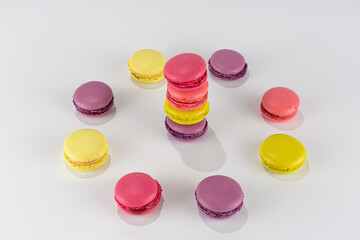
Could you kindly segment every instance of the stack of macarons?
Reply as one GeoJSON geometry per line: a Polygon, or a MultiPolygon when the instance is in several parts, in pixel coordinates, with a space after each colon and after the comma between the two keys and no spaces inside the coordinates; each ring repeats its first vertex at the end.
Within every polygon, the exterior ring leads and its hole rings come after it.
{"type": "Polygon", "coordinates": [[[167,61],[164,67],[164,76],[167,80],[167,90],[164,108],[167,115],[165,122],[165,126],[170,135],[176,139],[182,141],[192,141],[197,139],[206,133],[208,126],[206,117],[209,112],[208,93],[207,68],[205,60],[199,55],[191,53],[183,53],[176,56],[167,61]]]}

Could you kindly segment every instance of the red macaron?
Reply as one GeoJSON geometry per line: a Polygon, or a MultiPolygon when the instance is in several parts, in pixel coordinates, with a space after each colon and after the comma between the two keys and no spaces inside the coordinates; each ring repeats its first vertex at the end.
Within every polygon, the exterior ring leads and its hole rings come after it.
{"type": "Polygon", "coordinates": [[[263,115],[267,118],[273,121],[281,122],[289,120],[295,117],[298,111],[300,100],[297,94],[293,91],[287,88],[283,87],[275,87],[267,91],[263,96],[260,108],[263,115]]]}

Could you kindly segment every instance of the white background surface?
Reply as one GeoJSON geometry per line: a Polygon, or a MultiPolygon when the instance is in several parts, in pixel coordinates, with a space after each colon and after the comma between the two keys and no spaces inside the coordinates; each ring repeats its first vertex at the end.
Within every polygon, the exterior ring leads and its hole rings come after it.
{"type": "Polygon", "coordinates": [[[360,32],[359,1],[264,1],[179,1],[175,3],[162,2],[83,1],[6,1],[0,0],[0,70],[2,114],[0,120],[1,131],[0,218],[0,239],[145,239],[338,239],[359,239],[359,142],[359,52],[360,32]],[[215,50],[226,48],[237,50],[245,56],[250,72],[248,80],[225,85],[209,77],[209,99],[211,111],[208,117],[210,129],[205,137],[194,143],[179,143],[169,138],[165,129],[163,105],[166,90],[165,81],[151,89],[135,84],[129,77],[127,62],[132,53],[143,48],[158,49],[168,59],[182,52],[195,52],[207,60],[215,50]],[[230,219],[218,221],[199,215],[194,198],[195,187],[204,177],[221,173],[234,178],[242,185],[245,195],[245,207],[230,219]],[[149,215],[137,217],[127,216],[118,210],[113,194],[115,184],[120,177],[132,171],[144,171],[159,181],[164,189],[162,207],[149,215]],[[103,132],[109,142],[110,161],[98,171],[85,174],[69,170],[63,161],[62,149],[64,138],[73,131],[82,128],[93,128],[103,132]],[[265,138],[274,133],[286,133],[299,139],[307,149],[307,163],[299,172],[284,176],[269,173],[263,167],[257,150],[265,138]],[[110,85],[114,91],[116,110],[99,119],[87,119],[76,114],[71,95],[79,85],[90,80],[101,80],[110,85]],[[274,86],[286,86],[297,92],[301,99],[300,112],[290,123],[274,124],[264,120],[259,110],[262,93],[274,86]]]}

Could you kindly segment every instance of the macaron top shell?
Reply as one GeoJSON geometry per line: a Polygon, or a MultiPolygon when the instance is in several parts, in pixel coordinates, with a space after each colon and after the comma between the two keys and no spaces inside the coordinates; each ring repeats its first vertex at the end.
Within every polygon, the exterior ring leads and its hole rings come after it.
{"type": "Polygon", "coordinates": [[[73,96],[73,100],[76,106],[87,110],[93,110],[100,109],[105,107],[112,101],[113,97],[113,93],[111,88],[106,84],[102,82],[96,81],[92,81],[83,84],[77,88],[73,96]]]}
{"type": "Polygon", "coordinates": [[[125,206],[129,208],[136,208],[141,207],[146,205],[152,201],[156,198],[158,192],[157,185],[154,179],[150,176],[144,173],[136,172],[134,173],[130,173],[122,177],[117,183],[115,189],[115,199],[119,202],[125,206]]]}
{"type": "Polygon", "coordinates": [[[304,163],[306,156],[306,152],[305,148],[302,143],[295,138],[291,136],[284,134],[274,134],[265,139],[261,145],[259,150],[261,158],[265,165],[271,170],[282,173],[291,172],[297,170],[304,163]]]}
{"type": "Polygon", "coordinates": [[[210,63],[213,69],[220,73],[228,75],[237,74],[242,71],[245,66],[245,60],[243,56],[239,53],[233,50],[227,49],[223,49],[217,51],[213,53],[210,59],[210,63]]]}
{"type": "Polygon", "coordinates": [[[192,53],[183,53],[176,56],[167,61],[164,67],[164,75],[168,82],[174,86],[177,87],[184,85],[183,87],[185,88],[185,85],[194,82],[204,82],[206,79],[206,63],[204,59],[200,56],[196,54],[192,53]]]}
{"type": "Polygon", "coordinates": [[[206,178],[200,182],[196,190],[196,197],[199,204],[207,209],[217,212],[228,212],[233,210],[239,207],[243,203],[244,194],[240,185],[236,181],[229,177],[220,175],[214,175],[206,178]]]}
{"type": "Polygon", "coordinates": [[[72,161],[82,163],[90,162],[98,160],[105,156],[107,153],[108,147],[108,143],[104,135],[96,130],[90,129],[83,129],[72,132],[70,135],[68,135],[64,142],[64,154],[72,161]]]}
{"type": "Polygon", "coordinates": [[[140,75],[147,76],[157,75],[158,74],[163,72],[163,69],[166,61],[165,60],[164,56],[159,52],[155,50],[151,49],[143,49],[134,53],[130,58],[128,62],[128,65],[130,69],[130,71],[140,75]]]}
{"type": "Polygon", "coordinates": [[[277,87],[269,89],[263,96],[262,101],[262,106],[265,110],[273,115],[279,116],[284,118],[292,116],[297,113],[300,102],[300,100],[298,96],[295,92],[290,89],[283,87],[277,87]]]}

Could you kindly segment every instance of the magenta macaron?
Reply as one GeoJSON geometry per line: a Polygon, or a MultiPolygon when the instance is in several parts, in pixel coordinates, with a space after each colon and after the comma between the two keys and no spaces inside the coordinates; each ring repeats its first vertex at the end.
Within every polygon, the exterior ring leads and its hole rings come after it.
{"type": "Polygon", "coordinates": [[[112,90],[108,85],[102,82],[96,81],[92,81],[83,84],[77,88],[73,96],[73,102],[75,106],[77,111],[82,114],[88,116],[99,116],[104,114],[109,111],[112,106],[114,102],[114,98],[112,90]]]}
{"type": "Polygon", "coordinates": [[[200,56],[196,54],[192,53],[184,53],[175,56],[166,62],[164,69],[164,75],[167,80],[169,84],[176,88],[183,90],[192,90],[197,88],[201,86],[207,79],[207,74],[206,63],[204,59],[200,56]]]}
{"type": "Polygon", "coordinates": [[[160,203],[162,190],[160,184],[150,176],[144,173],[138,172],[133,172],[135,173],[130,173],[122,177],[117,183],[115,189],[115,199],[121,209],[127,213],[134,215],[142,215],[150,212],[154,210],[158,205],[160,203]]]}
{"type": "Polygon", "coordinates": [[[206,119],[206,118],[196,124],[186,125],[179,124],[173,121],[168,117],[166,117],[165,122],[165,126],[169,134],[177,140],[186,142],[193,141],[203,136],[207,131],[208,127],[208,123],[206,119]]]}
{"type": "Polygon", "coordinates": [[[244,194],[240,185],[233,179],[229,177],[220,175],[214,175],[216,176],[211,176],[204,179],[199,183],[195,192],[196,199],[198,207],[202,213],[213,218],[221,219],[222,218],[226,218],[238,212],[242,208],[243,204],[244,194]]]}
{"type": "Polygon", "coordinates": [[[246,74],[247,70],[247,64],[243,56],[239,53],[233,50],[227,49],[222,49],[213,53],[211,57],[208,62],[209,72],[210,70],[211,74],[217,78],[224,80],[234,80],[238,79],[242,77],[246,74]]]}
{"type": "Polygon", "coordinates": [[[279,122],[283,122],[294,118],[297,113],[300,104],[300,100],[298,96],[295,92],[290,89],[283,87],[277,87],[269,89],[263,96],[261,104],[260,109],[263,115],[268,119],[279,122]]]}

